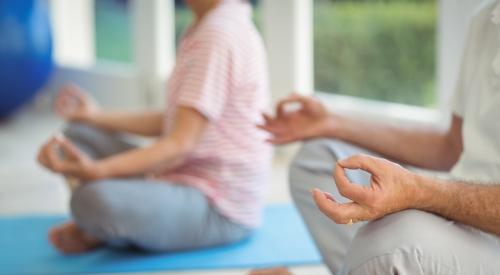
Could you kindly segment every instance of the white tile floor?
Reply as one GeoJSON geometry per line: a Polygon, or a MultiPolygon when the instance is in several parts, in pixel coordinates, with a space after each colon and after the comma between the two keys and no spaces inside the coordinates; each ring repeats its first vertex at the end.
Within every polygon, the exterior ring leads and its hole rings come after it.
{"type": "MultiPolygon", "coordinates": [[[[0,215],[13,215],[27,213],[68,213],[68,192],[62,180],[58,177],[40,168],[35,161],[35,156],[39,145],[62,126],[62,121],[49,114],[27,111],[7,121],[0,121],[0,215]]],[[[275,161],[269,193],[268,202],[285,202],[290,200],[286,181],[288,157],[281,157],[275,161]]],[[[197,272],[156,272],[147,274],[158,274],[173,275],[177,274],[212,275],[216,274],[229,275],[246,274],[248,270],[227,270],[223,271],[197,272]]],[[[304,274],[324,275],[329,274],[324,265],[291,268],[295,274],[304,274]]]]}

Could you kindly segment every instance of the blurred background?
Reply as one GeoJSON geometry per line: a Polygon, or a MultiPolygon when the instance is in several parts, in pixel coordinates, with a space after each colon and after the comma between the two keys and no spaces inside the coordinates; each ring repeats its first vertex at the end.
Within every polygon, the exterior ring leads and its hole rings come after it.
{"type": "MultiPolygon", "coordinates": [[[[318,92],[318,96],[337,95],[335,102],[349,103],[351,111],[385,109],[389,106],[404,109],[403,117],[409,117],[412,112],[431,114],[426,111],[444,108],[447,97],[453,89],[468,17],[477,5],[479,1],[423,0],[252,0],[255,24],[262,33],[268,48],[271,86],[275,100],[294,90],[304,93],[318,92]]],[[[175,59],[175,48],[191,17],[182,0],[158,0],[141,2],[136,0],[38,0],[47,6],[53,47],[52,52],[54,67],[48,79],[41,88],[48,102],[51,94],[64,82],[73,81],[92,91],[106,105],[127,108],[163,105],[164,84],[175,59]]],[[[373,111],[379,114],[384,110],[373,111]]]]}
{"type": "MultiPolygon", "coordinates": [[[[438,5],[436,0],[373,0],[369,1],[351,0],[315,0],[313,4],[314,54],[314,82],[316,90],[378,100],[396,102],[433,108],[437,104],[436,89],[436,49],[437,11],[438,5]]],[[[96,54],[98,58],[122,62],[132,62],[129,4],[129,0],[100,0],[95,2],[96,46],[96,54]]],[[[176,0],[175,5],[175,29],[176,43],[189,22],[191,17],[182,0],[176,0]]],[[[253,1],[255,8],[255,23],[262,31],[262,12],[258,1],[253,1]]]]}
{"type": "MultiPolygon", "coordinates": [[[[89,91],[103,106],[118,109],[160,108],[164,105],[165,83],[174,62],[176,45],[191,17],[182,0],[1,0],[0,5],[0,214],[41,213],[68,213],[68,192],[61,179],[41,169],[34,160],[39,145],[62,127],[62,121],[52,114],[51,105],[55,92],[65,83],[74,82],[89,91]]],[[[262,34],[268,51],[271,93],[275,101],[293,91],[315,95],[336,110],[371,119],[378,119],[400,123],[447,122],[446,103],[455,85],[468,19],[481,0],[254,0],[254,21],[262,34]]],[[[268,202],[288,202],[287,169],[296,145],[279,149],[275,157],[268,202]]],[[[328,274],[322,265],[294,270],[299,274],[328,274]]],[[[244,271],[228,271],[227,274],[244,274],[244,271]]]]}

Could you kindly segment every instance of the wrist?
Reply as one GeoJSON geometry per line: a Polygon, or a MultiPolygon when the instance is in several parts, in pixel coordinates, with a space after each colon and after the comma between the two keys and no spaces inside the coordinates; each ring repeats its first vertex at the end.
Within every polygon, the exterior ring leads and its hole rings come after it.
{"type": "Polygon", "coordinates": [[[111,176],[111,174],[109,170],[103,162],[97,161],[92,165],[91,166],[91,171],[93,176],[93,180],[97,180],[101,179],[110,178],[111,176]]]}
{"type": "Polygon", "coordinates": [[[88,112],[88,113],[83,115],[80,117],[80,121],[86,123],[90,124],[94,123],[95,119],[99,114],[100,112],[97,110],[93,110],[95,111],[88,112]]]}
{"type": "Polygon", "coordinates": [[[415,174],[414,179],[414,185],[413,183],[414,188],[412,197],[413,197],[412,203],[410,208],[419,210],[428,211],[433,207],[434,201],[436,197],[440,197],[440,184],[437,180],[420,175],[415,174]]]}
{"type": "Polygon", "coordinates": [[[341,133],[343,132],[342,127],[343,129],[343,122],[344,118],[339,115],[331,113],[324,120],[323,126],[319,136],[321,137],[325,137],[333,139],[341,139],[341,133]]]}

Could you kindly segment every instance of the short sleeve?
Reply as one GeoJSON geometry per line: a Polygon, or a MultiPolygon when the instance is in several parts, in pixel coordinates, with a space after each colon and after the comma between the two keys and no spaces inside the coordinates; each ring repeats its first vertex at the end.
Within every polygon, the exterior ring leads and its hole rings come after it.
{"type": "Polygon", "coordinates": [[[191,107],[198,111],[210,121],[218,119],[223,111],[230,88],[231,64],[231,54],[229,45],[222,40],[221,34],[214,30],[195,36],[192,42],[185,54],[181,55],[187,60],[178,60],[185,64],[182,75],[180,77],[180,84],[177,94],[177,106],[191,107]]]}
{"type": "Polygon", "coordinates": [[[453,114],[463,118],[464,117],[465,109],[465,76],[466,78],[465,70],[464,65],[465,67],[465,62],[462,62],[462,64],[460,70],[459,77],[453,94],[451,98],[450,107],[451,111],[453,114]]]}
{"type": "Polygon", "coordinates": [[[471,68],[474,67],[474,63],[476,58],[474,50],[476,36],[476,25],[474,21],[475,20],[471,20],[464,43],[464,48],[460,65],[459,73],[454,92],[451,98],[450,107],[452,113],[460,117],[464,117],[466,107],[467,99],[466,99],[468,87],[467,86],[468,80],[471,74],[471,68]]]}

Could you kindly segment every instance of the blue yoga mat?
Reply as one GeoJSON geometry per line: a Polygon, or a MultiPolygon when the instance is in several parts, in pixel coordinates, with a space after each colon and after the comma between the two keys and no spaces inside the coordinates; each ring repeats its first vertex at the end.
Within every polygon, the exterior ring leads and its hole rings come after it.
{"type": "Polygon", "coordinates": [[[188,252],[161,254],[151,254],[134,251],[122,251],[107,249],[100,249],[87,254],[68,256],[62,255],[52,248],[46,238],[49,228],[64,221],[68,217],[58,216],[36,216],[8,217],[0,218],[0,274],[67,274],[123,272],[217,269],[243,268],[316,264],[321,262],[321,258],[295,208],[290,205],[272,205],[265,210],[264,225],[249,239],[232,245],[188,252]]]}

